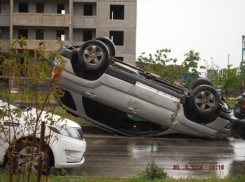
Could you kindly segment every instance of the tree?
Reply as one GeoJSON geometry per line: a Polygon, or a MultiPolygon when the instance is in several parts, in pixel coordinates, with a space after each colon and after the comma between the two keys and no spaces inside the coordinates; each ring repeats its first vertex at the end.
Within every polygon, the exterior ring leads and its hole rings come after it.
{"type": "MultiPolygon", "coordinates": [[[[180,81],[183,86],[188,86],[197,76],[198,78],[201,73],[197,70],[198,68],[198,63],[200,60],[201,59],[199,55],[201,54],[199,52],[195,52],[192,50],[189,51],[189,52],[184,55],[186,57],[182,63],[181,65],[183,66],[186,72],[187,78],[188,79],[183,79],[182,77],[181,81],[180,81]]],[[[206,68],[204,66],[200,66],[200,69],[206,68]]]]}
{"type": "Polygon", "coordinates": [[[215,80],[215,79],[218,75],[219,66],[215,64],[212,57],[211,56],[211,60],[210,64],[207,60],[204,59],[206,72],[207,78],[209,80],[213,83],[215,80]]]}
{"type": "MultiPolygon", "coordinates": [[[[146,69],[146,65],[150,65],[150,66],[153,70],[154,73],[167,80],[171,82],[180,82],[180,84],[186,87],[187,86],[192,82],[194,78],[200,76],[200,72],[196,69],[198,69],[198,62],[200,59],[199,53],[192,50],[190,50],[187,54],[183,55],[186,56],[185,60],[183,61],[181,65],[176,65],[177,59],[172,58],[168,58],[168,54],[171,53],[171,49],[160,49],[162,50],[157,50],[155,54],[153,55],[151,54],[147,57],[144,52],[137,59],[139,67],[143,69],[146,69]],[[187,79],[184,79],[185,76],[187,76],[187,79]]],[[[201,69],[205,68],[204,66],[200,66],[201,69]]]]}
{"type": "Polygon", "coordinates": [[[165,79],[169,81],[173,82],[178,80],[181,72],[181,68],[176,66],[177,59],[172,58],[168,58],[168,54],[172,52],[171,51],[170,49],[160,49],[159,51],[158,49],[154,55],[151,54],[147,57],[144,52],[139,56],[137,60],[140,67],[140,68],[145,69],[146,69],[145,65],[150,65],[150,66],[153,70],[154,74],[156,74],[165,79]]]}
{"type": "MultiPolygon", "coordinates": [[[[30,172],[31,174],[31,169],[37,162],[37,158],[39,158],[38,167],[42,170],[38,170],[39,178],[41,173],[47,171],[48,158],[47,151],[37,151],[40,145],[40,130],[41,126],[40,123],[48,122],[49,126],[55,125],[58,121],[53,118],[55,108],[51,107],[48,112],[44,112],[44,108],[48,103],[55,93],[55,88],[59,82],[59,78],[56,79],[57,82],[53,82],[51,78],[52,66],[49,65],[53,61],[52,57],[57,58],[60,70],[64,70],[64,65],[65,61],[62,58],[59,53],[53,53],[46,61],[45,54],[45,46],[43,42],[40,42],[38,48],[33,50],[38,57],[30,57],[30,51],[27,47],[27,41],[22,38],[14,41],[10,46],[10,50],[7,52],[0,52],[0,59],[2,59],[0,71],[8,73],[3,76],[3,79],[6,79],[10,81],[9,86],[5,86],[4,83],[0,83],[1,88],[0,91],[0,98],[7,102],[1,107],[0,120],[9,123],[7,125],[0,121],[0,140],[5,142],[0,144],[0,146],[7,150],[6,159],[8,159],[9,170],[9,181],[31,181],[30,172]],[[14,109],[10,105],[18,100],[21,104],[28,107],[18,107],[14,109]],[[19,166],[17,162],[15,162],[19,159],[23,161],[20,165],[24,168],[20,173],[20,169],[15,167],[19,166]],[[11,93],[13,85],[18,85],[16,94],[11,93]],[[17,151],[23,148],[25,154],[21,154],[17,151]],[[25,124],[20,124],[22,118],[23,122],[23,116],[24,118],[25,124]],[[28,105],[36,108],[36,110],[29,108],[28,105]],[[16,51],[15,47],[19,47],[19,52],[16,51]],[[26,109],[24,115],[22,109],[26,109]],[[21,141],[17,139],[21,137],[21,141]],[[9,120],[5,121],[6,117],[9,120]]],[[[50,133],[44,136],[44,144],[52,144],[50,140],[50,133]]],[[[36,181],[41,181],[38,177],[36,181]]]]}
{"type": "Polygon", "coordinates": [[[227,99],[228,95],[227,91],[231,91],[237,89],[240,85],[241,87],[241,75],[238,68],[232,68],[232,67],[231,63],[230,65],[227,65],[227,69],[225,69],[221,70],[215,80],[215,84],[217,85],[221,85],[223,90],[226,90],[226,97],[227,99]]]}

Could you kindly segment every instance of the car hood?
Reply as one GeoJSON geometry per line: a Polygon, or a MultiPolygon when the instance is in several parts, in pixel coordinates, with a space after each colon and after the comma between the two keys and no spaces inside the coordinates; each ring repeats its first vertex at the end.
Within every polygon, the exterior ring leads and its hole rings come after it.
{"type": "MultiPolygon", "coordinates": [[[[70,127],[80,127],[77,123],[69,119],[61,117],[61,116],[55,114],[49,113],[45,111],[42,111],[39,121],[43,121],[48,125],[56,125],[70,127]]],[[[31,110],[25,111],[22,113],[26,116],[28,116],[32,115],[35,119],[38,116],[41,111],[34,108],[29,109],[31,110]]]]}
{"type": "MultiPolygon", "coordinates": [[[[55,114],[49,113],[45,111],[38,110],[34,108],[27,108],[23,110],[22,109],[21,115],[16,116],[16,118],[19,118],[18,123],[22,124],[26,123],[26,119],[27,121],[29,117],[30,120],[35,120],[39,115],[41,111],[41,114],[39,119],[39,123],[40,122],[44,121],[47,125],[56,125],[69,127],[73,127],[80,128],[80,125],[79,125],[75,122],[69,119],[61,117],[61,116],[55,114]]],[[[0,101],[0,108],[3,109],[8,107],[11,110],[17,109],[18,107],[14,105],[10,104],[8,106],[8,103],[1,100],[0,101]]],[[[2,119],[6,122],[8,120],[10,120],[6,117],[5,117],[2,119]]]]}

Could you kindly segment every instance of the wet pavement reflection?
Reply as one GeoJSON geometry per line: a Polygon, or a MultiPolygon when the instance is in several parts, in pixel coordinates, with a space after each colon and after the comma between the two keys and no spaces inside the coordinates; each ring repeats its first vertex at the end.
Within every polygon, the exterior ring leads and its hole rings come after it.
{"type": "Polygon", "coordinates": [[[216,140],[192,138],[188,138],[181,136],[170,138],[162,138],[128,137],[106,136],[89,135],[85,136],[87,143],[87,150],[85,156],[86,161],[83,166],[77,168],[69,169],[68,171],[76,172],[78,175],[82,175],[82,170],[89,176],[99,176],[104,175],[108,177],[132,177],[136,170],[142,171],[145,170],[147,163],[152,161],[154,158],[157,165],[164,168],[170,177],[176,178],[185,177],[204,177],[217,176],[221,178],[228,176],[235,176],[236,174],[245,172],[245,141],[239,139],[231,138],[220,140],[216,140]]]}

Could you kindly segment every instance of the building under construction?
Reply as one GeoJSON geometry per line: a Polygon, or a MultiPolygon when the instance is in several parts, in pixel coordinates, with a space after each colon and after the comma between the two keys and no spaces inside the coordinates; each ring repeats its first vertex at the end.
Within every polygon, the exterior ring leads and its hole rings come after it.
{"type": "Polygon", "coordinates": [[[117,56],[122,60],[126,60],[132,64],[135,64],[136,56],[136,22],[137,0],[64,0],[0,0],[0,40],[5,46],[5,50],[8,49],[8,44],[19,38],[21,36],[28,39],[28,49],[32,50],[36,48],[41,40],[45,43],[47,51],[52,51],[60,49],[60,43],[57,42],[57,39],[61,39],[64,44],[80,45],[84,42],[92,39],[96,37],[108,37],[112,39],[116,46],[117,52],[117,56]]]}

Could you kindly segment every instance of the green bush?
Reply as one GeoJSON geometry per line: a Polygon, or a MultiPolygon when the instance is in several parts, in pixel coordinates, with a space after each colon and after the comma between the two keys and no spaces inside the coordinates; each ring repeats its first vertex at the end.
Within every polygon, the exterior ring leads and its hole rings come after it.
{"type": "Polygon", "coordinates": [[[167,177],[167,173],[165,171],[164,173],[164,168],[158,167],[155,163],[155,159],[151,160],[153,161],[147,163],[146,170],[143,172],[142,177],[148,179],[152,180],[165,178],[167,177]]]}

